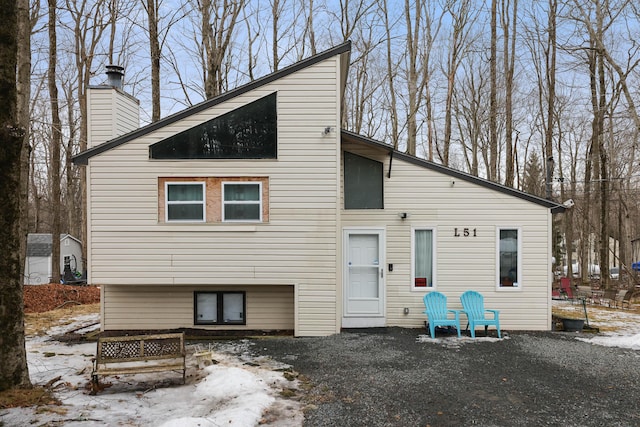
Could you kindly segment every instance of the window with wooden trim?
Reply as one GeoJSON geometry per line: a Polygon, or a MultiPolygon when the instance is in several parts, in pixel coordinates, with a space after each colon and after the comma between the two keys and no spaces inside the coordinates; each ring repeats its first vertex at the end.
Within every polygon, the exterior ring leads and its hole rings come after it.
{"type": "Polygon", "coordinates": [[[227,292],[220,291],[216,292],[194,292],[194,324],[199,325],[246,325],[246,318],[245,314],[246,306],[246,296],[245,292],[227,292]]]}
{"type": "Polygon", "coordinates": [[[173,223],[193,223],[197,222],[214,223],[230,222],[239,223],[269,222],[269,177],[158,177],[158,216],[159,222],[173,223]]]}

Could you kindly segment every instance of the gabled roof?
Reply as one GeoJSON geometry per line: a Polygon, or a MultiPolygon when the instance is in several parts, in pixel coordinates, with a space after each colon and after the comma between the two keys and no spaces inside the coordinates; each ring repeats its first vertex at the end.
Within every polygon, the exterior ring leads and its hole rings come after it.
{"type": "Polygon", "coordinates": [[[341,130],[341,139],[347,142],[363,144],[387,151],[392,154],[393,158],[398,158],[418,166],[428,169],[465,181],[471,182],[480,186],[487,188],[541,205],[550,209],[552,213],[560,213],[565,211],[565,207],[552,201],[520,191],[516,189],[472,175],[422,159],[407,154],[396,150],[388,144],[345,130],[341,130]]]}
{"type": "MultiPolygon", "coordinates": [[[[27,237],[27,257],[49,257],[52,253],[52,235],[48,233],[29,233],[27,237]]],[[[76,238],[68,234],[60,234],[60,240],[61,242],[66,239],[72,239],[82,246],[82,243],[76,238]]]]}
{"type": "MultiPolygon", "coordinates": [[[[78,154],[72,158],[74,164],[81,165],[87,165],[89,158],[109,150],[161,128],[207,109],[260,87],[323,61],[334,56],[342,54],[348,54],[351,49],[351,42],[347,41],[339,45],[270,74],[193,106],[129,133],[113,139],[84,151],[78,154]]],[[[344,84],[345,76],[342,76],[341,84],[344,84]]],[[[347,68],[343,66],[343,75],[347,68]]]]}

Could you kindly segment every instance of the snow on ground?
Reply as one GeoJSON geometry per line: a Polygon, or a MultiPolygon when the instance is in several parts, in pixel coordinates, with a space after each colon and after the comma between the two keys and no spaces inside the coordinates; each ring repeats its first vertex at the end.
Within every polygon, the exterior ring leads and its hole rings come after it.
{"type": "Polygon", "coordinates": [[[187,345],[187,381],[183,386],[181,373],[174,372],[106,377],[100,383],[111,385],[92,397],[87,389],[96,348],[96,343],[66,344],[50,338],[85,325],[95,324],[98,320],[97,314],[79,316],[70,324],[53,328],[46,337],[27,337],[26,345],[30,375],[33,384],[44,385],[50,382],[57,398],[63,402],[61,406],[52,405],[36,408],[16,408],[0,410],[0,425],[14,426],[23,425],[123,426],[203,427],[216,426],[252,426],[259,425],[298,426],[302,424],[303,416],[300,402],[281,397],[282,390],[296,390],[299,382],[287,380],[282,373],[289,367],[265,358],[252,358],[248,355],[249,341],[237,341],[227,345],[229,351],[214,351],[213,358],[218,363],[205,366],[195,358],[193,353],[210,350],[201,344],[187,345]]]}
{"type": "Polygon", "coordinates": [[[585,313],[585,307],[580,303],[564,300],[553,300],[553,308],[565,312],[573,312],[577,318],[585,318],[589,320],[589,325],[600,329],[599,334],[579,334],[576,339],[596,345],[615,347],[627,348],[635,350],[640,350],[640,314],[637,308],[633,310],[607,307],[602,305],[586,304],[586,316],[585,313]]]}
{"type": "MultiPolygon", "coordinates": [[[[299,382],[286,380],[282,371],[289,367],[264,357],[257,358],[250,355],[251,342],[246,340],[217,343],[212,347],[197,344],[188,346],[187,369],[187,382],[183,386],[180,373],[170,373],[122,376],[118,378],[107,377],[101,381],[111,386],[94,396],[90,395],[87,387],[91,371],[91,359],[95,354],[95,343],[72,344],[68,345],[51,338],[86,325],[88,329],[96,328],[98,314],[76,316],[73,322],[52,328],[46,336],[28,336],[26,345],[31,379],[34,384],[43,385],[50,383],[62,406],[50,405],[37,407],[0,410],[0,425],[12,426],[16,425],[133,426],[193,427],[274,425],[286,427],[301,425],[303,420],[302,403],[281,396],[298,389],[299,382]],[[193,353],[213,350],[213,359],[219,363],[204,367],[199,364],[193,353]]],[[[587,310],[590,326],[601,328],[598,334],[576,333],[576,339],[596,345],[621,347],[640,350],[640,311],[616,309],[589,304],[587,310]]],[[[454,335],[432,339],[427,335],[420,335],[417,341],[457,347],[478,342],[496,342],[497,338],[458,338],[454,335]]],[[[553,301],[554,310],[584,318],[584,306],[568,301],[553,301]]],[[[503,339],[510,339],[506,333],[503,339]]]]}
{"type": "MultiPolygon", "coordinates": [[[[563,315],[583,319],[588,318],[589,326],[600,329],[598,334],[584,333],[576,333],[576,339],[596,345],[626,348],[640,351],[640,312],[636,306],[633,310],[607,307],[601,305],[587,304],[585,317],[585,308],[580,301],[562,300],[553,300],[553,310],[563,315]]],[[[464,334],[460,339],[455,334],[438,332],[434,340],[427,334],[418,336],[417,342],[433,343],[447,347],[458,348],[463,345],[481,342],[495,342],[500,340],[495,337],[478,336],[475,340],[464,334]]],[[[503,332],[502,339],[509,339],[508,333],[503,332]]]]}

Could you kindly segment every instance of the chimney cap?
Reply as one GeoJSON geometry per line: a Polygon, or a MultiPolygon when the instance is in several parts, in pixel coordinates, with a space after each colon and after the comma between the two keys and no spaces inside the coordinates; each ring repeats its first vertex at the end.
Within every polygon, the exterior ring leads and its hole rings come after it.
{"type": "Polygon", "coordinates": [[[117,88],[122,89],[124,72],[124,67],[117,65],[107,65],[106,67],[107,71],[106,72],[108,79],[108,85],[117,88]]]}

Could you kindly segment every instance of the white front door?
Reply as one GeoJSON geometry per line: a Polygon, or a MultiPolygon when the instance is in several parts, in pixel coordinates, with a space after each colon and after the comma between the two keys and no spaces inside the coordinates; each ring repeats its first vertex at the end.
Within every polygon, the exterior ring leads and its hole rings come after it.
{"type": "Polygon", "coordinates": [[[344,256],[344,305],[342,326],[346,328],[361,327],[372,327],[385,326],[384,309],[384,277],[385,273],[384,266],[384,235],[383,230],[359,229],[344,230],[344,241],[345,245],[344,256]]]}

